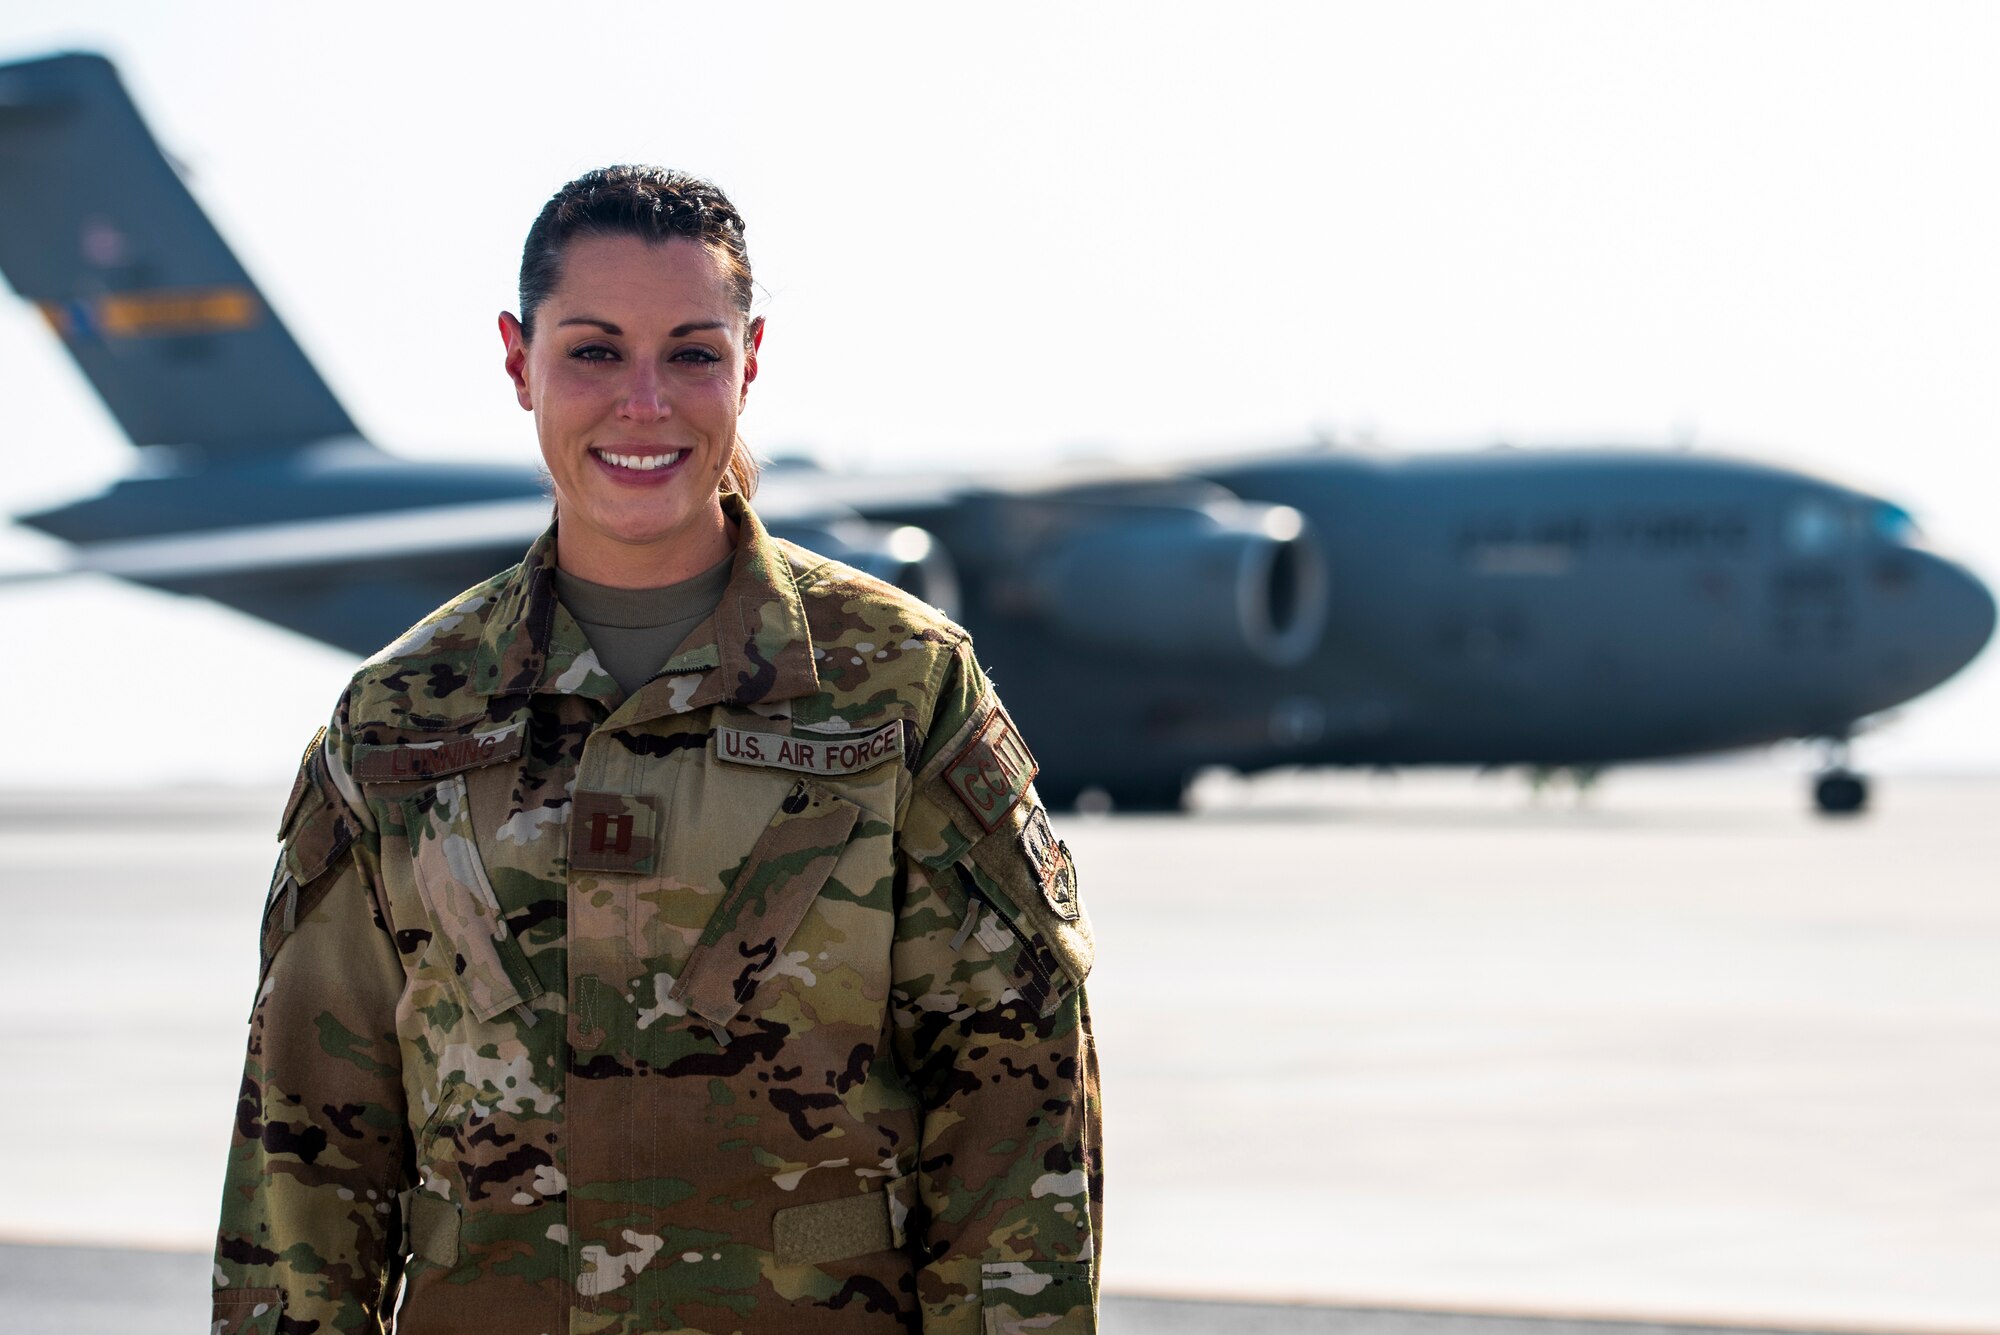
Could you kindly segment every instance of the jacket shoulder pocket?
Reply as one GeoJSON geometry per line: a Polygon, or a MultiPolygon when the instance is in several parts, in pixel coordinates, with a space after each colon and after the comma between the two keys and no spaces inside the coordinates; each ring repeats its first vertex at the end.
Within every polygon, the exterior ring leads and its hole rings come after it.
{"type": "Polygon", "coordinates": [[[1067,845],[1054,837],[1046,812],[1030,788],[1027,798],[1013,808],[999,827],[974,843],[952,869],[969,899],[967,917],[990,909],[1002,916],[1021,946],[1020,965],[1031,981],[1022,993],[1044,1016],[1056,1010],[1083,984],[1094,962],[1094,935],[1079,896],[1076,869],[1067,845]]]}
{"type": "Polygon", "coordinates": [[[329,875],[359,837],[359,823],[326,774],[322,731],[305,756],[281,821],[279,836],[282,844],[264,909],[260,969],[268,970],[277,950],[330,889],[336,878],[329,875]]]}
{"type": "Polygon", "coordinates": [[[989,693],[919,775],[902,833],[907,853],[934,872],[956,882],[967,898],[966,916],[955,945],[961,945],[991,912],[1001,918],[1021,948],[1016,959],[1024,997],[1044,1015],[1052,1013],[1085,982],[1094,958],[1094,939],[1079,897],[1076,869],[1066,844],[1056,838],[1032,782],[1039,768],[1005,709],[989,693]]]}
{"type": "Polygon", "coordinates": [[[483,1023],[514,1007],[532,1025],[534,1016],[526,1004],[545,990],[507,925],[483,863],[470,812],[469,790],[463,774],[453,773],[423,793],[403,799],[403,812],[419,894],[436,934],[455,954],[455,983],[470,1013],[483,1023]]]}

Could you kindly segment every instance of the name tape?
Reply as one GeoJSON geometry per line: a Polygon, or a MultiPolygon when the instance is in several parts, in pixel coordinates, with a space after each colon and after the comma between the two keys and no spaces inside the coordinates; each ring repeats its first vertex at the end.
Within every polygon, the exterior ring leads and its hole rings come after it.
{"type": "Polygon", "coordinates": [[[358,782],[378,782],[441,777],[475,767],[517,758],[524,749],[525,733],[518,723],[496,732],[425,742],[394,744],[363,744],[355,746],[351,773],[358,782]]]}
{"type": "Polygon", "coordinates": [[[899,720],[867,732],[840,737],[822,736],[807,738],[719,726],[715,730],[716,758],[732,763],[777,768],[818,775],[842,775],[856,773],[902,754],[902,726],[899,720]]]}

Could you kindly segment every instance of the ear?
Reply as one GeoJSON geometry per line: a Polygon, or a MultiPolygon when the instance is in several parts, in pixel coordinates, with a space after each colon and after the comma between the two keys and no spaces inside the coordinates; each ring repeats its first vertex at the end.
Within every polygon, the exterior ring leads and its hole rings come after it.
{"type": "Polygon", "coordinates": [[[527,340],[520,322],[512,313],[502,311],[498,317],[498,326],[505,350],[505,369],[516,390],[518,402],[523,409],[533,411],[532,396],[526,373],[527,355],[527,340]]]}
{"type": "Polygon", "coordinates": [[[765,320],[761,316],[751,320],[747,333],[747,348],[744,367],[743,379],[739,395],[739,406],[747,397],[748,386],[756,379],[758,369],[758,356],[765,329],[765,320]]]}

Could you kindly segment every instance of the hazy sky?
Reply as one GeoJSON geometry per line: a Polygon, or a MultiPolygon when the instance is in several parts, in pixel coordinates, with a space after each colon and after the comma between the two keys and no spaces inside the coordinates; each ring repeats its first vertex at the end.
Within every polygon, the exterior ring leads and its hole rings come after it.
{"type": "MultiPolygon", "coordinates": [[[[197,6],[71,1],[60,24],[14,5],[0,21],[0,59],[85,47],[106,50],[247,266],[371,437],[392,449],[438,457],[530,459],[533,436],[501,377],[494,312],[510,304],[520,238],[543,198],[576,171],[612,160],[664,161],[714,177],[742,206],[770,329],[745,429],[764,451],[810,449],[832,464],[1005,467],[1088,453],[1149,457],[1286,445],[1323,430],[1403,450],[1490,444],[1670,443],[1776,459],[1866,486],[1910,506],[1938,546],[2000,579],[2000,400],[1994,389],[2000,303],[2000,11],[1976,4],[1477,4],[829,6],[197,6]]],[[[92,583],[4,592],[14,647],[0,664],[11,748],[46,782],[255,779],[290,766],[350,668],[342,656],[207,606],[92,583]]],[[[131,463],[121,437],[31,310],[0,297],[2,511],[93,491],[131,463]]],[[[2000,653],[1863,747],[1875,766],[2000,767],[2000,653]]],[[[10,561],[41,550],[16,532],[0,548],[10,561]]]]}

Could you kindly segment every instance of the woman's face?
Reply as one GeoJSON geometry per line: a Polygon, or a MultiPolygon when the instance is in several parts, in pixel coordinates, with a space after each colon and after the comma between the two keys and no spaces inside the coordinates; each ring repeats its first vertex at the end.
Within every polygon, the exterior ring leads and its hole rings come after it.
{"type": "Polygon", "coordinates": [[[559,526],[558,559],[563,568],[588,580],[624,587],[653,587],[690,576],[721,561],[732,544],[717,493],[755,366],[762,322],[751,325],[736,306],[726,265],[706,245],[681,237],[658,243],[622,235],[575,238],[564,248],[558,285],[536,312],[532,344],[512,315],[501,315],[507,369],[522,407],[533,411],[542,454],[554,484],[559,526]]]}

